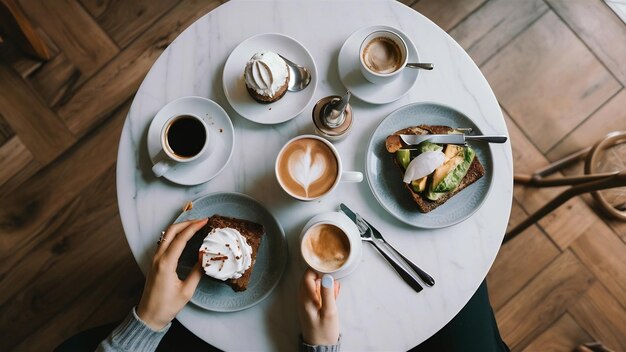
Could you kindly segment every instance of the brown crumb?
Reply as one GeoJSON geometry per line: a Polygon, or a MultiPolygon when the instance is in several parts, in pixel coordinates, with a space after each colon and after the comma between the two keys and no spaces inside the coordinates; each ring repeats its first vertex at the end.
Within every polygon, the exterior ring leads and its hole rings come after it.
{"type": "Polygon", "coordinates": [[[189,211],[189,210],[193,209],[193,203],[190,201],[186,202],[183,208],[183,212],[189,211]]]}
{"type": "Polygon", "coordinates": [[[209,260],[213,261],[217,261],[224,260],[228,259],[228,256],[215,256],[217,257],[213,257],[209,260]]]}
{"type": "Polygon", "coordinates": [[[223,133],[223,129],[221,127],[219,130],[220,133],[223,133]]]}

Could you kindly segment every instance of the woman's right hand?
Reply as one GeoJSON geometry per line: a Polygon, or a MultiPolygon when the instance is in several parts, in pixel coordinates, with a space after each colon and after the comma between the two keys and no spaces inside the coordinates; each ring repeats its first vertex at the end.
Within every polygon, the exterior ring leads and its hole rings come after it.
{"type": "Polygon", "coordinates": [[[337,344],[339,337],[339,318],[336,304],[336,300],[339,294],[340,286],[339,282],[335,282],[332,276],[327,274],[320,278],[313,270],[307,269],[303,277],[300,288],[298,313],[302,330],[302,337],[305,343],[312,345],[332,345],[337,344]]]}
{"type": "Polygon", "coordinates": [[[153,259],[151,268],[148,274],[141,299],[136,309],[137,316],[154,330],[161,330],[172,320],[191,298],[202,276],[202,271],[198,262],[184,281],[179,279],[176,270],[179,259],[188,241],[207,223],[207,219],[187,221],[171,225],[165,232],[153,259]]]}

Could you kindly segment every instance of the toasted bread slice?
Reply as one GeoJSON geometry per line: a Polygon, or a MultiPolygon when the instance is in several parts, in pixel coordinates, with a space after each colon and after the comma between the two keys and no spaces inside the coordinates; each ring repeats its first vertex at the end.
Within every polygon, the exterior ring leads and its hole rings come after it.
{"type": "Polygon", "coordinates": [[[233,290],[238,292],[246,290],[252,273],[263,236],[265,232],[262,225],[246,220],[223,216],[217,214],[208,218],[208,223],[193,236],[202,236],[203,239],[209,232],[215,228],[232,228],[238,230],[245,238],[247,242],[252,248],[252,263],[249,269],[238,279],[230,279],[225,281],[233,290]]]}
{"type": "MultiPolygon", "coordinates": [[[[404,171],[397,161],[395,155],[391,156],[400,171],[400,180],[403,184],[416,204],[419,211],[423,213],[427,213],[433,210],[443,204],[449,199],[482,177],[485,173],[484,168],[477,157],[474,158],[467,173],[457,188],[453,191],[447,193],[436,201],[432,201],[421,194],[414,191],[409,184],[402,182],[404,175],[404,171]]],[[[403,146],[399,134],[446,134],[453,130],[452,127],[436,125],[431,126],[427,125],[420,125],[418,126],[410,127],[397,131],[393,134],[387,137],[386,142],[386,147],[387,151],[393,154],[403,146]]]]}

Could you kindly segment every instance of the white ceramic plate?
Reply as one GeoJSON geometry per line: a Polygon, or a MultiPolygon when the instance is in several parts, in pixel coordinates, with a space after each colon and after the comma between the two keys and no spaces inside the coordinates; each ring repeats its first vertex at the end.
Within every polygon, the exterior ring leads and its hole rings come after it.
{"type": "Polygon", "coordinates": [[[273,124],[285,122],[299,115],[311,101],[314,95],[317,83],[317,69],[313,58],[306,48],[296,40],[286,35],[275,33],[267,33],[254,36],[242,42],[232,51],[225,64],[223,74],[223,87],[227,99],[235,111],[248,120],[263,124],[273,124]],[[308,68],[312,75],[310,85],[300,92],[293,92],[287,91],[285,95],[277,101],[269,104],[262,104],[254,100],[247,91],[243,75],[247,61],[256,53],[261,51],[273,51],[300,65],[308,68]]]}
{"type": "Polygon", "coordinates": [[[416,205],[403,185],[401,174],[393,160],[393,156],[386,151],[385,142],[387,136],[401,129],[422,124],[429,125],[443,125],[453,127],[471,127],[474,134],[481,134],[481,130],[470,118],[458,111],[443,105],[432,103],[417,103],[404,106],[391,113],[378,125],[369,141],[366,157],[366,176],[371,189],[379,203],[391,214],[401,221],[410,225],[422,228],[441,228],[456,224],[466,219],[479,209],[486,199],[492,182],[493,168],[491,148],[488,143],[475,142],[470,145],[476,152],[476,156],[485,168],[485,175],[480,179],[452,197],[446,202],[432,211],[424,214],[419,212],[416,205]]]}
{"type": "Polygon", "coordinates": [[[399,77],[389,83],[382,85],[374,84],[366,80],[363,76],[360,69],[359,51],[362,42],[371,32],[382,30],[390,30],[400,35],[407,44],[409,57],[409,62],[419,62],[418,53],[413,43],[408,36],[404,34],[399,30],[389,26],[379,25],[360,29],[353,33],[344,43],[339,53],[338,60],[338,66],[339,76],[344,86],[352,92],[352,94],[361,100],[373,104],[384,104],[392,102],[399,99],[408,93],[415,83],[420,70],[405,68],[399,77]]]}
{"type": "MultiPolygon", "coordinates": [[[[174,222],[180,222],[185,220],[206,218],[216,214],[248,220],[263,225],[265,233],[258,252],[252,274],[246,290],[242,292],[234,292],[230,286],[205,276],[204,274],[190,302],[207,310],[223,312],[231,312],[246,309],[260,302],[271,294],[281,278],[287,263],[288,258],[287,241],[283,230],[277,219],[261,204],[252,198],[241,193],[212,193],[194,201],[192,209],[181,214],[174,222]]],[[[204,237],[195,236],[188,243],[179,261],[178,271],[181,276],[185,277],[198,260],[198,252],[204,237]]]]}
{"type": "Polygon", "coordinates": [[[234,143],[234,129],[230,118],[221,106],[211,100],[201,97],[189,96],[177,99],[169,103],[161,109],[153,119],[148,130],[147,142],[149,155],[153,165],[156,157],[162,149],[160,138],[161,130],[165,122],[173,116],[191,113],[202,118],[209,129],[209,143],[207,155],[200,159],[185,163],[175,163],[166,173],[163,177],[172,182],[183,185],[195,185],[207,182],[220,173],[229,161],[232,154],[234,143]]]}

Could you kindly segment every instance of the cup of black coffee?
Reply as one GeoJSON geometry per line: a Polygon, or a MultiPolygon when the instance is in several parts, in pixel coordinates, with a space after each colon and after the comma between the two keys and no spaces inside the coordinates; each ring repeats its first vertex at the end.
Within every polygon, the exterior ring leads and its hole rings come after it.
{"type": "Polygon", "coordinates": [[[198,116],[191,114],[182,114],[170,118],[164,125],[161,131],[160,139],[162,150],[158,155],[152,170],[157,177],[161,177],[176,163],[184,163],[193,161],[201,158],[207,154],[207,149],[209,137],[209,130],[205,122],[198,116]]]}
{"type": "Polygon", "coordinates": [[[390,82],[397,78],[407,64],[408,58],[408,48],[406,43],[398,33],[388,30],[380,30],[369,34],[362,42],[359,52],[359,58],[361,71],[364,77],[369,81],[375,84],[385,84],[390,82]]]}

